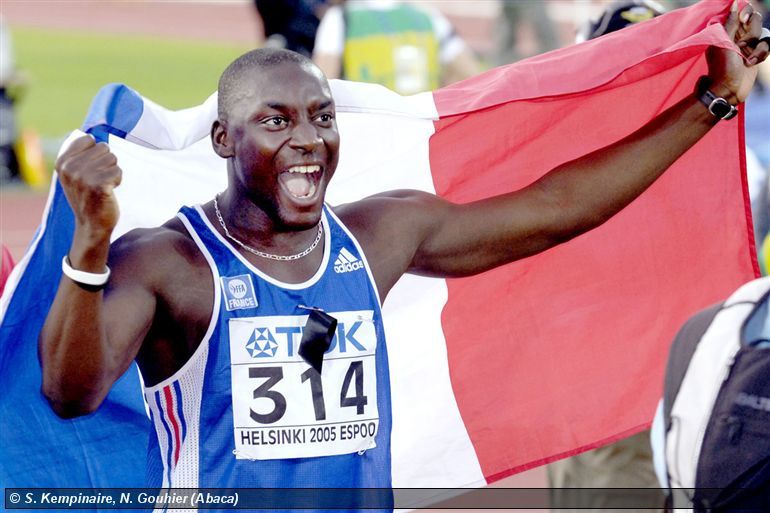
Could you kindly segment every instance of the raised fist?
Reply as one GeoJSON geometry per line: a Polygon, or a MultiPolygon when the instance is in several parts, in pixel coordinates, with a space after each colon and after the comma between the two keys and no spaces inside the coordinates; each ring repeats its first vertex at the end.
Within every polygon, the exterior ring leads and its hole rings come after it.
{"type": "Polygon", "coordinates": [[[106,143],[96,143],[92,136],[86,134],[72,142],[68,148],[57,159],[55,167],[66,196],[75,216],[78,230],[85,229],[88,236],[95,239],[108,239],[119,218],[119,209],[113,189],[121,183],[122,172],[117,163],[117,159],[106,143]]]}

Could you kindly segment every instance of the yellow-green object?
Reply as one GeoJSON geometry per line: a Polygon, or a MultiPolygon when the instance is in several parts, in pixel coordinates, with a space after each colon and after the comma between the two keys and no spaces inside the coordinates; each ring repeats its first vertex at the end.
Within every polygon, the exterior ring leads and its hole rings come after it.
{"type": "Polygon", "coordinates": [[[761,273],[764,277],[768,275],[768,269],[770,269],[770,233],[764,239],[758,251],[758,255],[757,255],[761,273]]]}
{"type": "Polygon", "coordinates": [[[23,129],[14,147],[19,165],[19,173],[21,177],[30,187],[37,188],[43,188],[47,186],[50,180],[50,176],[46,169],[40,138],[34,130],[28,129],[23,129]]]}
{"type": "Polygon", "coordinates": [[[405,95],[437,89],[440,81],[439,44],[429,15],[409,5],[400,5],[390,9],[369,9],[362,7],[345,9],[346,33],[343,60],[343,75],[345,79],[380,84],[405,95]]]}

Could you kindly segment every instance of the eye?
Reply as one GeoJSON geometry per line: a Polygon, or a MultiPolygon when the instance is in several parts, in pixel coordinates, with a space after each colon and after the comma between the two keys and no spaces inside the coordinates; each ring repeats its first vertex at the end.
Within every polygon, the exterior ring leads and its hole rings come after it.
{"type": "Polygon", "coordinates": [[[279,128],[283,127],[288,123],[287,119],[281,116],[273,116],[263,121],[263,125],[264,124],[271,128],[279,128]]]}
{"type": "Polygon", "coordinates": [[[330,113],[324,113],[320,115],[319,114],[318,119],[323,123],[330,123],[334,118],[334,116],[330,113]]]}

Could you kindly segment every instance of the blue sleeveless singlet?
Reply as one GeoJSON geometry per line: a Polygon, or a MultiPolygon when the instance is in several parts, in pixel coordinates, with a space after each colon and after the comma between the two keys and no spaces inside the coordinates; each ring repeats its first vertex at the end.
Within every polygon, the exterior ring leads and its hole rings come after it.
{"type": "Polygon", "coordinates": [[[144,389],[156,435],[150,438],[148,472],[152,486],[182,488],[387,488],[391,486],[390,449],[391,417],[389,375],[379,299],[371,272],[359,244],[326,206],[323,213],[324,255],[317,273],[303,284],[289,284],[277,281],[254,267],[215,230],[200,207],[183,207],[178,215],[210,265],[215,284],[213,313],[207,332],[193,356],[177,373],[155,386],[144,389]],[[320,375],[297,354],[310,308],[319,308],[339,321],[320,375]]]}

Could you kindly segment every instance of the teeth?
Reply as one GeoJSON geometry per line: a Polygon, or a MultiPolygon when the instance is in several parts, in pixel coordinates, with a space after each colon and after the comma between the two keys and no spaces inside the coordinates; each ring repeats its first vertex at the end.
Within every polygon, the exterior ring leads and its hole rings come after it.
{"type": "Polygon", "coordinates": [[[309,174],[314,173],[320,171],[320,165],[310,165],[308,166],[294,166],[288,169],[290,173],[296,173],[309,174]]]}

